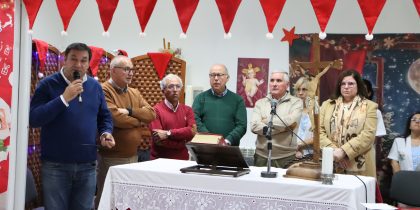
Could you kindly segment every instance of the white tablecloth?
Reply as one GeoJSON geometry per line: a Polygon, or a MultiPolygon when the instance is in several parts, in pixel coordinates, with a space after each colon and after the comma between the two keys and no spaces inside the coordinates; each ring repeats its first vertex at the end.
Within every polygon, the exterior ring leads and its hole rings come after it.
{"type": "Polygon", "coordinates": [[[283,178],[286,170],[274,168],[271,169],[278,172],[277,178],[262,178],[259,174],[267,168],[251,167],[251,173],[237,178],[226,176],[186,173],[181,173],[180,168],[196,165],[196,162],[165,159],[157,159],[157,160],[111,167],[107,175],[99,209],[107,210],[114,209],[124,210],[129,209],[133,210],[146,209],[236,209],[247,209],[251,210],[266,209],[364,209],[360,203],[374,202],[375,190],[375,178],[359,176],[360,180],[350,175],[337,175],[332,185],[324,185],[320,182],[291,178],[283,178]],[[366,185],[367,193],[364,186],[366,185]]]}

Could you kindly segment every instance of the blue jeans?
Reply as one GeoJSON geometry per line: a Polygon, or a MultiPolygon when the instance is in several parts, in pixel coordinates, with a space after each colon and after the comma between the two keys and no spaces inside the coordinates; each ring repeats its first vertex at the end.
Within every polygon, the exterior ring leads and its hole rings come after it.
{"type": "Polygon", "coordinates": [[[145,150],[141,150],[139,149],[137,153],[138,155],[138,162],[149,161],[150,159],[150,149],[145,150]]]}
{"type": "Polygon", "coordinates": [[[85,163],[61,163],[42,160],[42,176],[44,205],[46,210],[71,210],[75,209],[82,210],[91,210],[93,207],[93,200],[96,188],[96,161],[85,163]]]}

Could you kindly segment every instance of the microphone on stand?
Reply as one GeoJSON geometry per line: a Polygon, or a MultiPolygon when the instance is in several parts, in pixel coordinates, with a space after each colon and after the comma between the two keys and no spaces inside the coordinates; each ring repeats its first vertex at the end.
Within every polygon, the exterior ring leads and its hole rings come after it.
{"type": "Polygon", "coordinates": [[[276,111],[277,101],[273,99],[271,102],[271,110],[270,114],[273,114],[274,113],[275,115],[276,111]]]}
{"type": "MultiPolygon", "coordinates": [[[[81,72],[75,71],[73,73],[73,79],[76,80],[81,78],[80,73],[81,72]]],[[[82,98],[80,93],[78,96],[80,104],[82,102],[82,98]]]]}
{"type": "Polygon", "coordinates": [[[276,113],[277,101],[273,99],[272,98],[271,103],[270,119],[267,125],[263,128],[263,132],[266,137],[267,141],[267,148],[268,152],[267,163],[267,171],[262,171],[261,173],[261,177],[268,178],[273,178],[277,177],[277,172],[272,172],[271,169],[271,163],[272,143],[272,136],[271,136],[273,125],[273,118],[276,113]]]}

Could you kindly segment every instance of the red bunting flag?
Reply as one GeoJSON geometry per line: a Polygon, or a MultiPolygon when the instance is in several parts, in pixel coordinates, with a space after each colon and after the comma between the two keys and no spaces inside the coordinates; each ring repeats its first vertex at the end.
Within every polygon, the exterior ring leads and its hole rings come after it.
{"type": "Polygon", "coordinates": [[[23,2],[25,6],[27,13],[29,21],[29,30],[32,30],[34,22],[39,11],[41,5],[43,1],[44,0],[23,0],[23,2]]]}
{"type": "Polygon", "coordinates": [[[173,2],[175,6],[179,21],[181,25],[182,31],[180,38],[186,38],[186,33],[188,29],[191,19],[195,12],[199,2],[199,0],[173,0],[173,2]]]}
{"type": "Polygon", "coordinates": [[[62,35],[66,35],[67,34],[66,32],[70,21],[72,17],[80,2],[80,0],[56,0],[56,2],[61,19],[62,19],[63,27],[62,35]]]}
{"type": "Polygon", "coordinates": [[[154,65],[158,76],[160,80],[164,77],[167,67],[169,62],[172,57],[172,54],[166,53],[147,53],[147,54],[151,59],[154,65]]]}
{"type": "Polygon", "coordinates": [[[277,22],[279,18],[286,1],[287,0],[260,0],[260,3],[266,18],[267,28],[268,26],[268,32],[266,36],[267,38],[272,39],[273,37],[272,33],[277,22]]]}
{"type": "Polygon", "coordinates": [[[373,38],[372,32],[379,16],[386,2],[386,0],[358,0],[358,3],[360,7],[362,13],[368,30],[368,34],[365,36],[367,40],[372,40],[373,38]]]}
{"type": "Polygon", "coordinates": [[[99,66],[99,64],[104,52],[103,48],[96,47],[92,46],[89,46],[92,52],[92,57],[89,65],[91,69],[92,75],[93,76],[95,77],[97,74],[99,66]]]}
{"type": "Polygon", "coordinates": [[[231,36],[230,29],[236,14],[241,2],[241,0],[216,0],[216,3],[218,7],[219,12],[221,16],[225,33],[225,38],[230,38],[231,36]]]}
{"type": "Polygon", "coordinates": [[[97,2],[101,20],[103,27],[104,31],[103,35],[108,36],[108,30],[112,20],[114,13],[119,2],[119,0],[96,0],[96,2],[97,2]]]}
{"type": "Polygon", "coordinates": [[[319,35],[320,39],[325,39],[326,35],[325,30],[330,18],[335,6],[336,2],[336,0],[311,0],[311,3],[318,21],[320,28],[321,31],[319,35]]]}
{"type": "Polygon", "coordinates": [[[45,66],[47,54],[49,46],[49,44],[41,40],[36,39],[32,39],[35,44],[37,51],[39,63],[39,70],[38,75],[41,79],[44,75],[43,74],[45,71],[45,66]]]}
{"type": "Polygon", "coordinates": [[[141,31],[140,36],[143,37],[146,35],[144,32],[156,4],[157,0],[133,0],[136,12],[141,29],[141,31]]]}
{"type": "Polygon", "coordinates": [[[420,18],[420,0],[413,0],[413,2],[418,13],[418,14],[420,18]]]}

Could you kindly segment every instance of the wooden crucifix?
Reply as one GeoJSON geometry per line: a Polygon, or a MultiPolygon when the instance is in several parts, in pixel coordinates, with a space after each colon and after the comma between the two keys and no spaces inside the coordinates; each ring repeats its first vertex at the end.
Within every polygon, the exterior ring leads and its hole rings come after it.
{"type": "MultiPolygon", "coordinates": [[[[319,104],[319,83],[320,79],[331,67],[337,69],[341,70],[343,67],[343,63],[342,59],[335,60],[331,61],[321,61],[320,56],[320,40],[318,34],[314,34],[311,36],[312,42],[312,61],[306,62],[295,61],[291,63],[291,69],[294,71],[300,71],[303,76],[311,77],[313,78],[309,78],[308,91],[308,96],[312,102],[311,108],[316,110],[315,103],[315,99],[316,97],[319,104]],[[309,73],[308,69],[312,69],[314,72],[313,74],[309,73]]],[[[319,131],[319,118],[318,113],[314,111],[313,120],[314,127],[313,132],[314,132],[313,139],[313,148],[314,150],[313,159],[315,163],[319,163],[320,154],[319,131]]]]}

